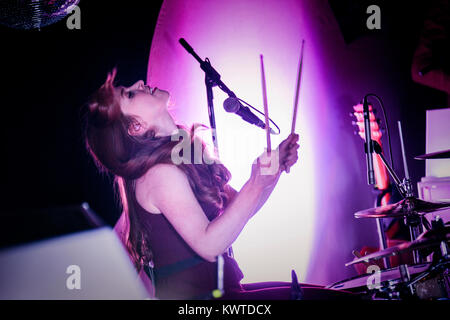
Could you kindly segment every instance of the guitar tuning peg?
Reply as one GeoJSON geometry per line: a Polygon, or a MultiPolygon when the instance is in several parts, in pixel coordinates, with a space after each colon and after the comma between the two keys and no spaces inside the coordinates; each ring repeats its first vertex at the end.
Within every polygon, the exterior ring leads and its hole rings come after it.
{"type": "Polygon", "coordinates": [[[349,112],[348,116],[349,114],[349,117],[354,117],[354,114],[351,112],[349,112]]]}
{"type": "Polygon", "coordinates": [[[355,131],[353,131],[353,133],[355,136],[359,134],[359,132],[355,131]]]}
{"type": "Polygon", "coordinates": [[[357,126],[357,122],[356,121],[352,121],[351,123],[353,126],[357,126]]]}

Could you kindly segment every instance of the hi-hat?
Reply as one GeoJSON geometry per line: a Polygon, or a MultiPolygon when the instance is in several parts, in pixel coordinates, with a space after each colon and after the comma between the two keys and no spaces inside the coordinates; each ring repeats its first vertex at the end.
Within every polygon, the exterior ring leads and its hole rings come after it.
{"type": "Polygon", "coordinates": [[[412,197],[406,198],[396,203],[369,209],[363,210],[355,213],[354,216],[357,218],[388,218],[403,217],[407,216],[411,214],[417,214],[421,215],[445,209],[450,207],[450,203],[444,202],[429,202],[425,201],[412,197]]]}
{"type": "Polygon", "coordinates": [[[426,154],[415,157],[416,160],[435,159],[441,159],[450,158],[450,149],[446,150],[444,150],[436,152],[426,154]]]}

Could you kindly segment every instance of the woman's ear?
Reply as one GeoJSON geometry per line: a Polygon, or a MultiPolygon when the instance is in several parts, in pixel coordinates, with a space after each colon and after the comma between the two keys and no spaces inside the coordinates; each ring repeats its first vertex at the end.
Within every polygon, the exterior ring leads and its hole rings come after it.
{"type": "Polygon", "coordinates": [[[146,131],[146,127],[144,122],[136,120],[133,120],[129,125],[128,130],[128,134],[132,136],[135,136],[140,135],[146,131]]]}

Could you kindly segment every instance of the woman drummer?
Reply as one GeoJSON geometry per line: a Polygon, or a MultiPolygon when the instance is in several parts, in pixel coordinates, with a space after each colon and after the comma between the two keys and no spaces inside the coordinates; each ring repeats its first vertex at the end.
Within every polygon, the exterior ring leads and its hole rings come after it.
{"type": "MultiPolygon", "coordinates": [[[[281,174],[295,164],[298,158],[298,134],[291,134],[269,155],[265,153],[253,163],[249,179],[238,192],[228,185],[231,175],[224,165],[217,161],[187,162],[174,161],[174,148],[180,143],[173,135],[188,137],[189,143],[194,143],[194,127],[188,132],[174,121],[167,108],[169,92],[145,85],[141,80],[129,87],[115,85],[116,70],[112,70],[105,82],[89,100],[86,121],[86,145],[99,168],[113,174],[120,193],[123,212],[116,227],[138,272],[152,269],[157,299],[198,299],[207,298],[216,286],[217,257],[221,255],[224,260],[224,299],[289,299],[291,295],[290,283],[263,283],[248,285],[240,285],[243,275],[234,259],[226,253],[251,217],[262,207],[277,184],[281,174]],[[279,160],[274,172],[263,174],[262,158],[274,162],[276,154],[279,160]],[[179,135],[180,131],[184,131],[185,135],[179,135]]],[[[306,298],[322,298],[321,289],[304,290],[306,298]]],[[[212,160],[208,154],[200,159],[212,160]]],[[[207,154],[203,143],[203,153],[207,154]]]]}

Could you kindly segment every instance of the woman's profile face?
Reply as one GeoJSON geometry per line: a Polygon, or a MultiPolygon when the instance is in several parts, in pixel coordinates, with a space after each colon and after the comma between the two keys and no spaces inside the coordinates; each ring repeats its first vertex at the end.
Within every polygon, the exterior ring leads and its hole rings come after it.
{"type": "Polygon", "coordinates": [[[144,84],[144,81],[140,80],[129,87],[120,86],[115,88],[117,95],[118,93],[122,113],[128,116],[131,116],[135,118],[139,121],[143,121],[150,128],[155,127],[164,116],[167,116],[167,106],[170,95],[167,91],[161,90],[155,87],[152,88],[144,84]]]}

